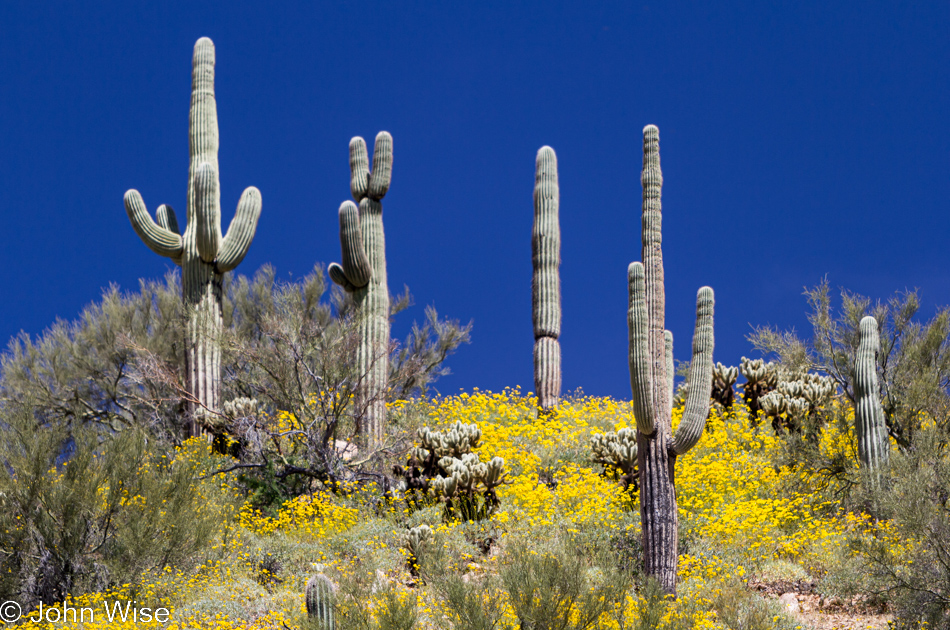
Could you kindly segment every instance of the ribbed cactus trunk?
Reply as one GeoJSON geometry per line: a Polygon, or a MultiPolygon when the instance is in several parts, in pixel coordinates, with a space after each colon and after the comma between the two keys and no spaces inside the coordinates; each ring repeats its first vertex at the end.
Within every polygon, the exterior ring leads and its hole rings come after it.
{"type": "Polygon", "coordinates": [[[335,624],[333,600],[334,595],[332,582],[325,575],[319,574],[308,579],[305,591],[305,603],[308,617],[316,627],[322,630],[335,630],[335,624]]]}
{"type": "Polygon", "coordinates": [[[552,412],[558,404],[561,386],[561,352],[558,340],[561,324],[561,309],[559,267],[560,263],[559,196],[556,155],[552,148],[545,146],[538,151],[536,161],[536,175],[534,193],[534,222],[532,234],[532,257],[533,267],[532,298],[534,337],[534,377],[539,407],[542,413],[552,412]]]}
{"type": "Polygon", "coordinates": [[[672,397],[672,336],[665,329],[665,302],[664,273],[661,244],[661,202],[662,174],[660,169],[658,128],[651,125],[644,128],[643,150],[642,263],[634,262],[628,268],[629,312],[629,357],[633,406],[638,433],[637,440],[640,487],[640,507],[645,573],[657,579],[667,593],[675,595],[678,553],[678,517],[674,481],[675,458],[687,452],[701,437],[708,413],[712,383],[713,322],[714,296],[711,288],[703,287],[697,293],[697,312],[685,410],[680,424],[674,436],[671,425],[672,397]]]}
{"type": "Polygon", "coordinates": [[[161,255],[169,257],[182,268],[183,299],[187,312],[185,355],[186,431],[189,436],[202,435],[205,423],[202,418],[218,412],[220,404],[220,335],[223,327],[222,308],[222,274],[235,268],[245,256],[253,239],[261,209],[261,195],[254,186],[247,188],[241,196],[234,219],[226,235],[222,237],[218,167],[218,131],[214,90],[215,50],[210,38],[202,38],[195,45],[193,59],[192,91],[189,120],[189,141],[190,157],[187,202],[187,224],[184,234],[180,234],[175,214],[171,207],[164,205],[158,208],[155,222],[149,215],[141,195],[134,188],[125,194],[125,206],[134,229],[149,248],[161,255]]]}
{"type": "Polygon", "coordinates": [[[387,279],[381,200],[390,186],[393,155],[391,134],[382,130],[376,137],[373,156],[373,168],[370,172],[366,142],[360,137],[353,138],[350,143],[351,192],[359,207],[348,201],[342,204],[339,211],[342,265],[332,263],[328,270],[331,279],[353,294],[357,314],[359,342],[357,353],[357,367],[359,382],[357,386],[357,430],[366,446],[373,448],[380,446],[384,438],[386,418],[386,397],[389,377],[390,303],[387,279]]]}
{"type": "Polygon", "coordinates": [[[859,330],[860,337],[857,351],[854,375],[855,415],[855,424],[860,464],[870,470],[875,481],[879,481],[881,474],[889,459],[889,440],[884,414],[879,395],[879,388],[876,367],[880,344],[877,320],[872,316],[866,316],[861,320],[859,330]]]}

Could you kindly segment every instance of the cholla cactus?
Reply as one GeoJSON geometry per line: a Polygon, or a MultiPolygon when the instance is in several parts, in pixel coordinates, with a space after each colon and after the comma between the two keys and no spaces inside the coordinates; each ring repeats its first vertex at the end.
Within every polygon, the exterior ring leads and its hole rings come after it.
{"type": "Polygon", "coordinates": [[[480,444],[481,431],[477,425],[457,422],[446,430],[437,432],[425,427],[418,431],[419,444],[411,449],[407,467],[396,466],[393,472],[403,477],[409,500],[417,505],[425,502],[427,496],[445,503],[445,515],[446,519],[463,518],[467,520],[479,520],[487,517],[499,504],[495,489],[507,481],[503,458],[495,457],[488,462],[482,462],[477,454],[471,452],[480,444]]]}
{"type": "Polygon", "coordinates": [[[788,399],[779,392],[773,391],[757,399],[761,409],[766,416],[776,418],[782,414],[787,412],[788,406],[788,399]]]}
{"type": "Polygon", "coordinates": [[[351,192],[359,207],[347,200],[339,208],[340,235],[342,251],[342,265],[333,262],[328,268],[330,278],[353,295],[357,311],[360,342],[357,352],[357,369],[360,377],[357,401],[361,414],[357,428],[370,448],[379,447],[383,442],[386,417],[386,394],[389,376],[390,302],[388,289],[381,201],[390,187],[393,156],[391,134],[382,130],[376,137],[373,158],[373,168],[370,172],[366,142],[359,136],[350,141],[351,192]]]}
{"type": "Polygon", "coordinates": [[[778,382],[778,370],[772,362],[767,363],[760,359],[752,360],[742,356],[739,369],[740,373],[745,377],[747,382],[743,386],[743,399],[749,408],[754,417],[760,409],[760,398],[775,388],[778,382]]]}
{"type": "Polygon", "coordinates": [[[559,199],[556,153],[546,145],[538,151],[536,161],[536,176],[534,192],[534,224],[532,234],[532,260],[533,264],[532,297],[533,322],[535,342],[534,349],[534,378],[540,411],[544,413],[553,411],[558,404],[561,386],[561,352],[558,340],[561,324],[561,310],[559,269],[560,261],[560,234],[558,217],[559,199]]]}
{"type": "MultiPolygon", "coordinates": [[[[427,426],[419,430],[418,435],[421,448],[431,452],[432,456],[438,459],[445,457],[460,457],[478,446],[481,436],[481,431],[477,424],[467,424],[457,421],[449,430],[442,432],[432,431],[427,426]]],[[[426,457],[417,457],[421,462],[426,457]]],[[[419,456],[423,453],[413,452],[419,456]]]]}
{"type": "Polygon", "coordinates": [[[180,233],[176,215],[170,206],[162,205],[156,210],[156,220],[152,220],[138,191],[132,189],[126,192],[124,202],[131,224],[144,243],[157,254],[168,257],[182,267],[183,300],[188,311],[185,363],[188,421],[187,432],[193,436],[203,432],[201,418],[212,418],[219,409],[221,371],[219,339],[223,327],[222,306],[222,290],[223,274],[234,269],[245,256],[255,233],[261,209],[261,195],[256,187],[249,187],[243,192],[227,234],[222,237],[218,165],[218,131],[214,85],[215,50],[211,39],[200,38],[194,48],[189,133],[190,162],[187,201],[187,224],[184,234],[180,233]]]}
{"type": "Polygon", "coordinates": [[[620,472],[619,481],[625,491],[632,485],[636,488],[636,480],[638,476],[637,461],[638,451],[636,429],[624,428],[618,431],[594,435],[591,439],[591,445],[594,461],[620,472]]]}
{"type": "Polygon", "coordinates": [[[738,368],[725,366],[721,363],[717,362],[713,369],[713,383],[711,396],[713,400],[727,408],[731,408],[734,401],[734,393],[733,386],[737,380],[738,372],[738,368]]]}
{"type": "Polygon", "coordinates": [[[432,538],[432,529],[427,525],[423,524],[409,530],[406,539],[406,548],[408,552],[407,564],[411,574],[414,576],[419,576],[419,558],[426,546],[432,538]]]}
{"type": "Polygon", "coordinates": [[[505,461],[500,457],[494,457],[488,462],[482,462],[476,453],[466,453],[459,458],[444,457],[438,462],[442,473],[431,481],[429,491],[445,505],[444,516],[446,520],[480,521],[489,517],[500,503],[495,489],[506,482],[505,461]]]}
{"type": "Polygon", "coordinates": [[[818,417],[819,408],[828,403],[837,390],[833,378],[811,373],[791,373],[783,370],[775,369],[776,384],[773,390],[759,398],[758,403],[764,414],[772,419],[772,425],[777,434],[786,431],[805,434],[813,439],[817,437],[818,426],[814,422],[818,417]],[[813,420],[810,426],[806,422],[809,418],[813,420]]]}
{"type": "Polygon", "coordinates": [[[230,401],[224,403],[223,408],[224,414],[231,419],[246,418],[255,416],[259,405],[258,400],[244,397],[239,397],[230,401]]]}
{"type": "Polygon", "coordinates": [[[313,621],[320,630],[335,630],[334,603],[334,596],[335,586],[324,574],[318,573],[310,578],[307,583],[305,593],[305,600],[308,617],[313,621]]]}
{"type": "Polygon", "coordinates": [[[713,320],[714,297],[712,288],[703,287],[697,293],[697,314],[689,376],[689,388],[682,420],[674,435],[671,425],[672,395],[671,339],[664,331],[665,305],[664,273],[661,242],[661,191],[663,178],[660,167],[658,129],[652,125],[644,127],[643,146],[642,264],[634,261],[628,269],[629,309],[629,359],[634,411],[638,433],[638,465],[640,473],[640,504],[645,570],[646,574],[657,578],[666,592],[676,595],[678,514],[672,473],[676,457],[687,452],[701,437],[709,409],[712,384],[713,320]]]}
{"type": "Polygon", "coordinates": [[[880,351],[880,343],[877,320],[871,316],[866,316],[861,320],[859,329],[860,339],[857,351],[854,374],[855,414],[855,424],[860,462],[879,478],[881,470],[885,467],[889,458],[889,439],[883,409],[880,401],[877,374],[877,356],[880,351]]]}

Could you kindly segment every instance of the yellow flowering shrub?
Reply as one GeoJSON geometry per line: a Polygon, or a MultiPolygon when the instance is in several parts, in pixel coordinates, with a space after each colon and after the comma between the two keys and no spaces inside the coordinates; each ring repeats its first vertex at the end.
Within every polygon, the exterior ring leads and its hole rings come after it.
{"type": "MultiPolygon", "coordinates": [[[[438,523],[438,509],[412,511],[395,499],[380,502],[378,489],[366,486],[346,488],[346,498],[321,491],[286,501],[273,517],[255,512],[248,504],[226,513],[215,557],[192,571],[167,570],[149,573],[138,583],[76,597],[59,606],[90,607],[102,612],[113,601],[133,599],[144,605],[169,609],[172,628],[250,629],[293,628],[303,616],[303,589],[314,562],[338,582],[360,578],[369,596],[347,598],[345,606],[365,608],[369,618],[383,614],[384,606],[415,606],[422,628],[444,628],[448,617],[439,591],[409,574],[405,544],[406,529],[426,518],[440,540],[455,540],[453,566],[478,578],[497,574],[505,556],[505,540],[596,534],[606,541],[639,539],[637,491],[625,491],[590,459],[590,436],[634,425],[630,403],[581,395],[564,400],[553,416],[537,419],[536,398],[513,389],[498,393],[477,391],[442,398],[391,405],[402,421],[416,413],[434,430],[459,422],[478,424],[483,436],[477,450],[483,461],[499,455],[505,459],[509,482],[497,489],[501,504],[488,523],[438,523]],[[490,531],[501,554],[482,556],[469,541],[474,531],[490,531]],[[261,558],[270,558],[273,576],[261,580],[261,558]]],[[[681,537],[686,545],[679,561],[680,595],[675,601],[633,593],[597,621],[596,629],[619,630],[643,615],[656,616],[656,628],[722,630],[728,627],[715,610],[721,598],[774,562],[792,563],[807,572],[820,572],[852,535],[886,544],[897,559],[913,550],[915,541],[902,538],[891,524],[841,512],[819,492],[795,491],[788,488],[808,488],[810,471],[776,464],[782,441],[767,422],[752,423],[745,408],[738,404],[731,413],[712,413],[702,439],[690,452],[677,458],[675,470],[681,537]]],[[[816,446],[823,455],[857,467],[854,433],[829,423],[816,446]]],[[[218,468],[205,443],[188,442],[175,457],[196,458],[204,475],[218,468]]],[[[238,494],[225,475],[207,480],[207,500],[225,504],[238,494]]],[[[89,628],[166,627],[158,622],[108,622],[99,614],[89,628]]],[[[518,627],[514,611],[503,595],[499,630],[518,627]]],[[[27,623],[25,627],[60,628],[68,623],[27,623]]],[[[297,419],[279,415],[271,421],[292,426],[297,419]]],[[[139,506],[146,498],[132,494],[122,500],[139,506]]],[[[673,417],[674,426],[680,421],[681,409],[673,417]]]]}

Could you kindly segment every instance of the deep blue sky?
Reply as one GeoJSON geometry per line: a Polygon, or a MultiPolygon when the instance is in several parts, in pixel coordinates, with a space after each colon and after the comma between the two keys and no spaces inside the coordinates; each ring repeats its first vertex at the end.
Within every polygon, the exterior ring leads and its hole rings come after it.
{"type": "Polygon", "coordinates": [[[0,297],[0,337],[40,332],[57,317],[72,318],[110,283],[136,290],[139,277],[160,278],[172,262],[149,251],[132,230],[121,201],[127,188],[140,189],[150,210],[169,202],[184,218],[188,155],[187,128],[192,46],[203,35],[215,41],[223,222],[226,230],[243,187],[257,185],[264,205],[255,242],[238,271],[247,275],[269,261],[285,279],[340,258],[336,207],[349,196],[348,139],[386,129],[394,136],[393,184],[383,203],[390,288],[410,287],[417,305],[397,318],[393,335],[402,338],[429,303],[445,316],[474,321],[473,342],[449,360],[454,374],[438,384],[442,392],[532,384],[531,272],[530,243],[535,152],[548,143],[558,154],[561,201],[564,388],[628,398],[625,268],[640,256],[641,130],[648,122],[659,125],[664,179],[664,249],[667,279],[667,326],[676,334],[676,358],[688,360],[697,289],[706,283],[716,290],[716,359],[731,364],[752,353],[745,337],[757,323],[807,329],[802,289],[821,280],[880,298],[919,286],[926,316],[950,296],[950,3],[818,2],[667,3],[435,2],[244,3],[240,2],[31,2],[0,2],[0,297]]]}

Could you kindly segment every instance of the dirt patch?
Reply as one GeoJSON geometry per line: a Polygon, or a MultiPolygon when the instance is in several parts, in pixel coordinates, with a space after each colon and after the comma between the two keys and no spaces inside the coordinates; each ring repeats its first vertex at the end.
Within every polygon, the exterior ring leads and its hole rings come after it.
{"type": "Polygon", "coordinates": [[[803,626],[813,630],[886,630],[893,616],[879,607],[870,605],[865,598],[859,596],[846,601],[836,597],[825,598],[816,593],[816,583],[808,580],[786,581],[765,581],[751,580],[748,585],[751,590],[759,593],[762,597],[779,601],[791,615],[803,622],[803,626]]]}

